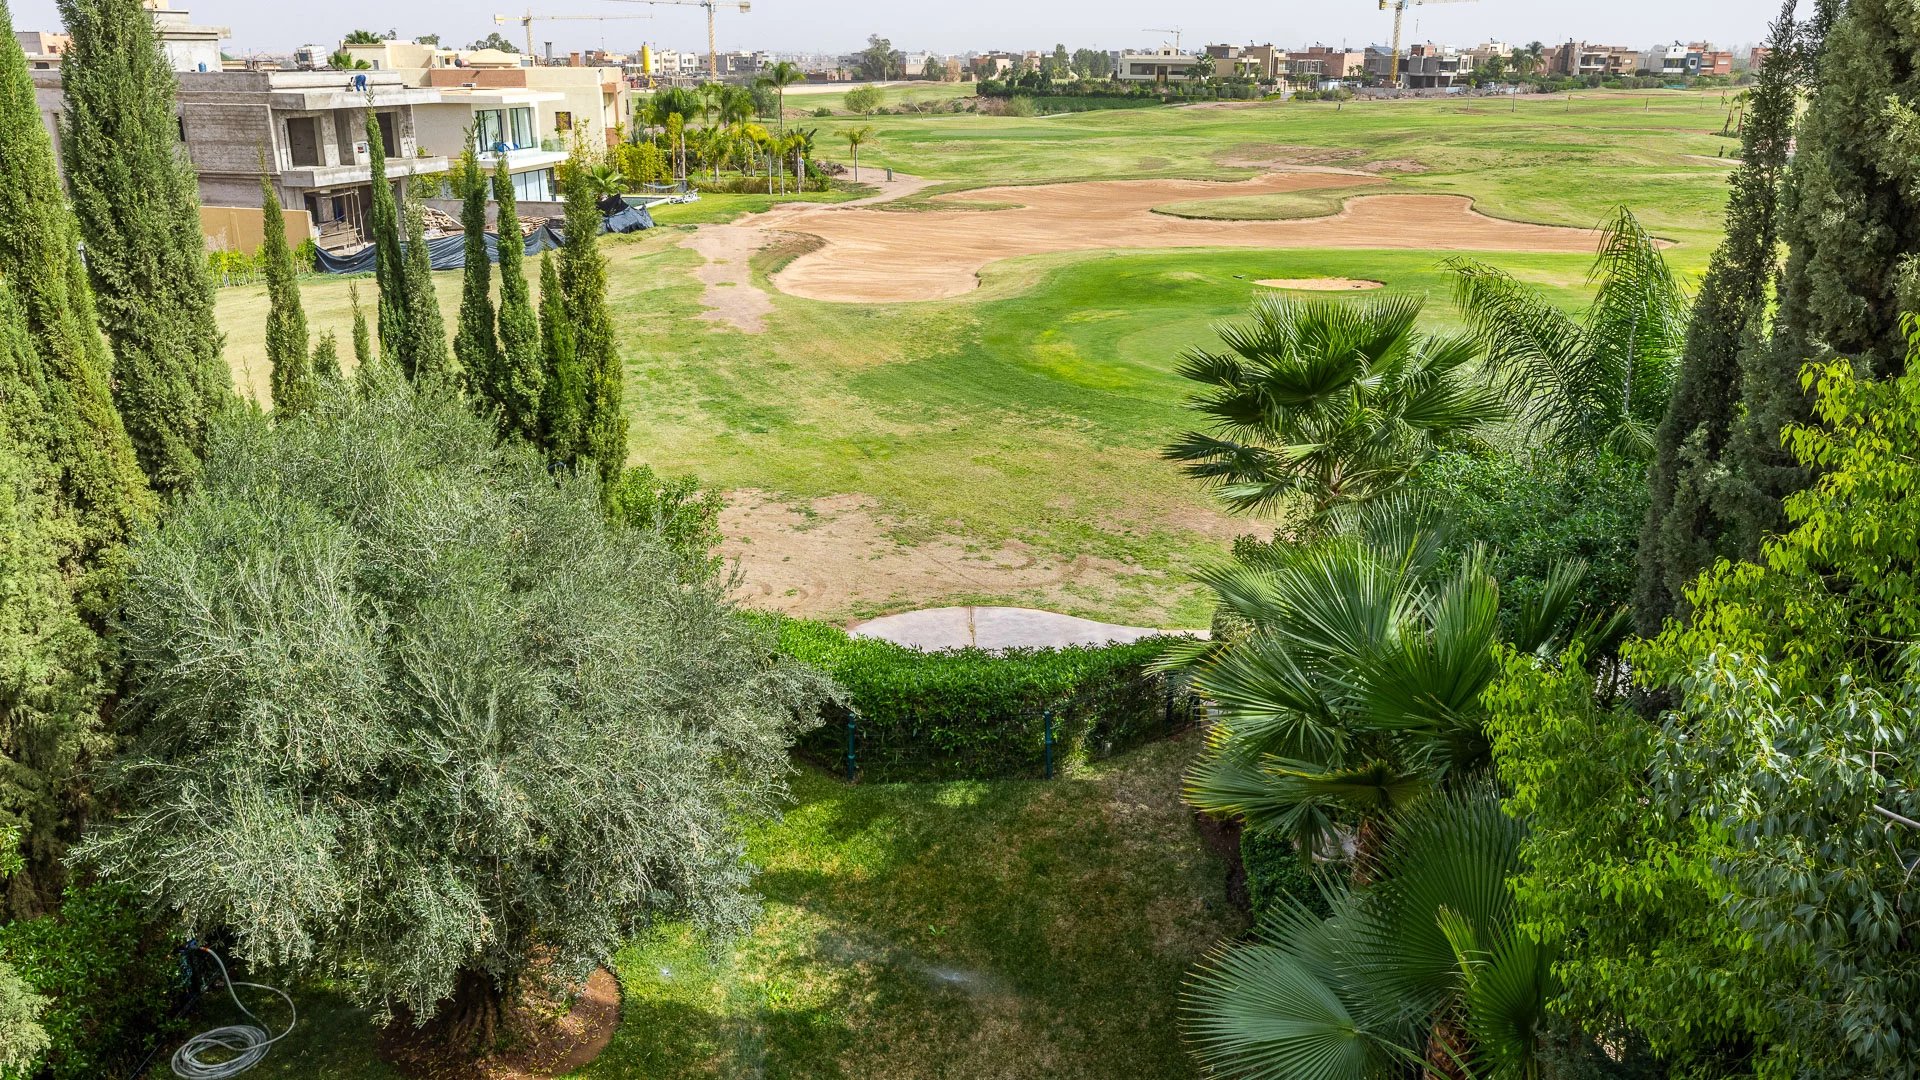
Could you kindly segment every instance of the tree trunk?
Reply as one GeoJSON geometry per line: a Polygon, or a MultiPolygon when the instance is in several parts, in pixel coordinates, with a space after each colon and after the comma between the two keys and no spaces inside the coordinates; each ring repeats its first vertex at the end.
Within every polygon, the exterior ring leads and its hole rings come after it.
{"type": "Polygon", "coordinates": [[[1437,1020],[1429,1036],[1424,1074],[1426,1080],[1473,1080],[1465,1064],[1471,1048],[1466,1034],[1452,1018],[1437,1020]]]}
{"type": "Polygon", "coordinates": [[[501,1026],[506,1004],[506,993],[493,976],[483,971],[464,969],[459,974],[454,993],[431,1025],[436,1036],[451,1049],[466,1055],[477,1056],[493,1049],[501,1034],[501,1026]]]}

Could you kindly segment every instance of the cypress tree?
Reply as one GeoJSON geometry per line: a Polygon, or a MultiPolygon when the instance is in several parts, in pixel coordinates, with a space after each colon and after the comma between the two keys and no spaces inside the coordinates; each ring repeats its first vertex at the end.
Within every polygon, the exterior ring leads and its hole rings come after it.
{"type": "Polygon", "coordinates": [[[623,369],[607,303],[606,267],[597,245],[602,218],[584,163],[577,154],[564,171],[565,223],[559,274],[567,314],[576,338],[575,348],[583,381],[582,454],[597,464],[603,483],[612,483],[625,467],[627,427],[622,398],[623,369]]]}
{"type": "Polygon", "coordinates": [[[191,484],[198,471],[211,418],[236,401],[214,310],[214,285],[205,252],[196,172],[178,148],[175,113],[177,80],[154,32],[151,16],[137,0],[60,0],[59,8],[73,42],[60,68],[66,101],[61,127],[67,187],[78,219],[99,315],[115,356],[113,393],[144,472],[159,491],[177,492],[191,484]]]}
{"type": "Polygon", "coordinates": [[[491,394],[485,392],[496,377],[499,348],[495,335],[495,314],[491,297],[491,267],[487,243],[486,207],[488,200],[488,180],[470,140],[461,162],[459,177],[463,202],[462,222],[464,233],[465,263],[463,277],[463,294],[454,346],[454,355],[467,381],[470,393],[478,402],[491,403],[491,394]]]}
{"type": "Polygon", "coordinates": [[[406,344],[400,353],[402,369],[411,380],[420,381],[449,374],[449,356],[445,328],[432,278],[431,258],[425,234],[424,209],[417,195],[410,186],[406,209],[407,243],[404,266],[404,289],[406,316],[406,344]]]}
{"type": "Polygon", "coordinates": [[[492,182],[498,208],[497,231],[499,237],[500,305],[498,316],[500,356],[485,393],[500,411],[505,430],[537,443],[540,438],[540,411],[543,383],[541,332],[523,267],[525,255],[512,180],[504,160],[498,164],[492,182]]]}
{"type": "Polygon", "coordinates": [[[333,331],[329,330],[321,334],[315,345],[311,361],[311,366],[315,379],[324,382],[340,382],[343,377],[340,361],[337,337],[333,331]]]}
{"type": "Polygon", "coordinates": [[[350,285],[349,292],[353,318],[352,335],[352,349],[356,367],[364,366],[374,359],[368,323],[360,301],[357,285],[350,285]]]}
{"type": "Polygon", "coordinates": [[[551,462],[573,468],[585,453],[585,378],[579,361],[574,326],[566,306],[556,260],[547,252],[541,259],[541,292],[539,314],[543,371],[539,421],[539,445],[551,462]]]}
{"type": "Polygon", "coordinates": [[[1799,127],[1781,207],[1781,236],[1789,251],[1777,292],[1772,339],[1744,352],[1742,366],[1743,412],[1729,451],[1727,502],[1737,553],[1756,558],[1764,539],[1784,528],[1783,500],[1812,481],[1781,444],[1785,428],[1812,420],[1811,402],[1799,381],[1805,362],[1839,356],[1880,377],[1903,372],[1906,346],[1900,323],[1902,312],[1920,309],[1920,277],[1912,258],[1920,248],[1920,186],[1914,164],[1920,153],[1920,33],[1909,0],[1852,0],[1836,18],[1833,4],[1823,4],[1815,24],[1832,17],[1813,64],[1814,94],[1799,127]]]}
{"type": "MultiPolygon", "coordinates": [[[[68,571],[82,573],[95,570],[154,509],[154,499],[111,397],[111,357],[101,331],[88,277],[79,255],[77,229],[66,204],[50,141],[43,126],[23,52],[13,36],[10,11],[0,0],[0,163],[0,276],[9,280],[22,317],[22,330],[46,393],[48,420],[35,437],[59,465],[57,505],[73,518],[78,532],[68,571]]],[[[90,585],[89,605],[108,599],[90,585]]],[[[92,607],[93,616],[105,615],[103,607],[92,607]]]]}
{"type": "Polygon", "coordinates": [[[399,364],[403,370],[412,371],[411,359],[403,354],[407,347],[409,321],[407,316],[404,260],[402,254],[402,225],[393,189],[387,181],[384,160],[384,143],[374,110],[370,108],[366,112],[365,125],[371,160],[371,204],[369,225],[375,250],[375,274],[378,291],[377,326],[381,352],[384,357],[399,364]]]}
{"type": "Polygon", "coordinates": [[[1650,475],[1650,506],[1641,539],[1635,609],[1640,633],[1650,637],[1683,606],[1685,587],[1717,558],[1736,555],[1718,504],[1729,444],[1742,407],[1742,353],[1762,342],[1768,301],[1778,273],[1779,203],[1788,166],[1801,81],[1795,15],[1798,0],[1787,0],[1771,32],[1773,50],[1758,75],[1743,136],[1742,162],[1731,176],[1725,238],[1713,257],[1694,306],[1675,391],[1656,440],[1656,459],[1650,475]]]}
{"type": "Polygon", "coordinates": [[[284,216],[269,178],[262,176],[264,238],[261,252],[270,305],[266,330],[266,350],[271,369],[270,386],[275,410],[290,413],[309,407],[316,399],[309,335],[290,249],[285,236],[284,216]]]}

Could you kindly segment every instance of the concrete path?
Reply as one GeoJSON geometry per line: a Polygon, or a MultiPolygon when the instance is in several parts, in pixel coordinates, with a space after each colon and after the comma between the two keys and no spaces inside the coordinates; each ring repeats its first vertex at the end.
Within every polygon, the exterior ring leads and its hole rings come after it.
{"type": "Polygon", "coordinates": [[[918,611],[873,620],[852,629],[853,636],[879,639],[926,651],[968,647],[996,650],[1015,648],[1056,648],[1128,643],[1168,632],[1162,630],[1114,625],[1036,610],[992,607],[959,607],[918,611]]]}

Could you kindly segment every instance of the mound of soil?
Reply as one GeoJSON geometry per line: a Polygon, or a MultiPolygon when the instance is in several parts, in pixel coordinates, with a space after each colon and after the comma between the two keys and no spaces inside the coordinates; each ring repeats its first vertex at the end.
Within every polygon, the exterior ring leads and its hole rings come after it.
{"type": "Polygon", "coordinates": [[[1385,283],[1370,280],[1342,278],[1304,278],[1300,279],[1268,279],[1257,281],[1257,285],[1275,289],[1290,291],[1365,291],[1383,288],[1385,283]]]}

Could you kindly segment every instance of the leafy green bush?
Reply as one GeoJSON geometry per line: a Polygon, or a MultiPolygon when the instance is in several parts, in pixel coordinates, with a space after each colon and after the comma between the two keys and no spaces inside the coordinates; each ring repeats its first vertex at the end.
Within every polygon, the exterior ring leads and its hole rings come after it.
{"type": "Polygon", "coordinates": [[[71,887],[57,915],[0,925],[0,965],[10,967],[33,992],[49,1000],[39,1022],[51,1042],[41,1072],[0,1070],[0,1079],[19,1080],[31,1076],[63,1080],[104,1077],[122,1072],[143,1049],[166,1010],[175,966],[172,954],[131,888],[108,884],[71,887]]]}
{"type": "Polygon", "coordinates": [[[1609,612],[1630,603],[1636,579],[1636,551],[1648,500],[1644,466],[1609,455],[1574,461],[1544,453],[1452,452],[1436,456],[1415,474],[1412,486],[1447,511],[1452,528],[1445,568],[1457,564],[1479,543],[1491,551],[1490,569],[1503,588],[1503,611],[1513,611],[1540,596],[1554,562],[1583,559],[1590,565],[1578,600],[1590,616],[1609,612]]]}
{"type": "Polygon", "coordinates": [[[683,558],[700,578],[710,577],[719,572],[722,562],[716,551],[723,539],[718,520],[724,504],[718,492],[702,490],[697,478],[664,479],[645,466],[628,467],[606,494],[611,517],[622,525],[654,531],[671,551],[683,558]]]}
{"type": "Polygon", "coordinates": [[[874,780],[979,779],[1043,776],[1046,716],[1053,715],[1055,766],[1100,759],[1147,742],[1169,730],[1169,707],[1177,725],[1191,716],[1191,702],[1182,685],[1145,669],[1167,647],[1164,638],[1108,647],[996,652],[968,649],[922,652],[884,641],[852,637],[836,627],[814,622],[776,618],[780,651],[829,674],[845,692],[841,703],[827,708],[824,725],[801,738],[802,748],[827,763],[844,761],[849,713],[857,719],[857,758],[862,777],[874,780]]]}
{"type": "Polygon", "coordinates": [[[1298,900],[1323,918],[1330,914],[1331,907],[1313,872],[1302,859],[1295,845],[1288,838],[1273,831],[1248,829],[1241,834],[1240,850],[1246,876],[1250,909],[1258,920],[1289,898],[1298,900]]]}

